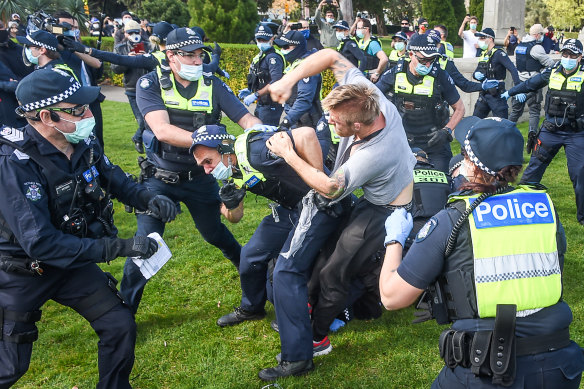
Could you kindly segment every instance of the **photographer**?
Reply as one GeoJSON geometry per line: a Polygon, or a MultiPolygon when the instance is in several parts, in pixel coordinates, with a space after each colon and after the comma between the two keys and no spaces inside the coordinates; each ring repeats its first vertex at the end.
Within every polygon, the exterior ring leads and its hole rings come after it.
{"type": "Polygon", "coordinates": [[[314,18],[314,20],[320,31],[320,41],[325,48],[331,47],[332,48],[336,47],[339,43],[339,41],[336,36],[334,27],[335,21],[335,15],[332,9],[329,8],[325,13],[325,18],[322,20],[321,14],[321,10],[324,5],[334,6],[337,10],[338,16],[338,20],[343,20],[343,15],[338,3],[337,0],[321,0],[317,8],[314,18]]]}
{"type": "Polygon", "coordinates": [[[511,56],[515,54],[515,49],[520,42],[521,42],[521,38],[518,35],[518,33],[515,27],[510,27],[510,28],[504,40],[504,46],[506,49],[507,55],[511,56]]]}

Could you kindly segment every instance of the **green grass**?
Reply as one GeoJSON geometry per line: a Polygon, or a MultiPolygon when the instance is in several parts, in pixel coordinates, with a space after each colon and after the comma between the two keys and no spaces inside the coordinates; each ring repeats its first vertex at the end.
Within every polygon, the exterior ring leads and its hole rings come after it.
{"type": "MultiPolygon", "coordinates": [[[[173,258],[149,283],[136,318],[138,329],[136,361],[130,380],[134,388],[259,388],[264,385],[257,377],[257,372],[276,363],[275,356],[279,351],[279,337],[268,325],[274,317],[273,306],[267,305],[268,317],[263,320],[222,329],[215,325],[215,320],[240,302],[239,277],[231,264],[219,251],[202,240],[184,206],[182,214],[166,228],[165,239],[173,253],[173,258]]],[[[315,359],[316,370],[306,377],[282,379],[279,383],[285,388],[428,388],[442,366],[437,347],[438,336],[443,328],[431,322],[411,326],[412,307],[396,312],[385,312],[380,319],[368,322],[355,321],[330,337],[334,348],[330,355],[315,359]]],[[[81,389],[94,387],[97,381],[97,337],[87,323],[73,311],[50,301],[44,308],[43,317],[39,324],[40,338],[35,342],[30,370],[14,387],[21,388],[72,388],[75,384],[81,389]]],[[[580,279],[584,271],[582,263],[582,227],[576,222],[573,190],[567,174],[565,157],[562,151],[552,163],[543,180],[548,187],[566,229],[569,245],[564,274],[564,297],[573,309],[575,321],[571,328],[572,338],[584,344],[583,309],[584,286],[580,279]]],[[[137,174],[136,154],[130,139],[136,126],[128,104],[107,102],[103,104],[106,150],[109,158],[127,171],[137,174]]],[[[263,216],[269,213],[266,200],[249,194],[246,200],[246,215],[240,224],[227,225],[241,243],[246,242],[263,216]]],[[[130,237],[136,229],[135,217],[124,212],[121,205],[117,204],[115,217],[122,237],[130,237]]],[[[102,267],[121,279],[123,262],[122,258],[102,267]]],[[[228,129],[237,130],[237,126],[230,124],[228,129]]],[[[525,134],[526,123],[519,126],[525,134]]]]}

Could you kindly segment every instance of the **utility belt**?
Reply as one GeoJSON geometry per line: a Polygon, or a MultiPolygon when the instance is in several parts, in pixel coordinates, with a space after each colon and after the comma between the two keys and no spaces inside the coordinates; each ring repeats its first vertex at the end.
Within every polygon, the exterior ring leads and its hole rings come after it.
{"type": "Polygon", "coordinates": [[[440,336],[439,345],[440,355],[447,367],[453,369],[458,366],[465,368],[470,368],[473,374],[480,377],[491,377],[493,385],[512,386],[516,373],[516,357],[531,355],[554,351],[568,346],[570,342],[570,336],[568,328],[550,334],[520,338],[515,336],[516,310],[516,305],[506,305],[500,304],[497,308],[494,330],[490,331],[479,331],[475,332],[457,331],[450,329],[443,331],[440,336]]]}
{"type": "Polygon", "coordinates": [[[556,121],[561,125],[557,125],[551,120],[547,119],[543,121],[542,127],[548,131],[554,133],[560,131],[567,132],[571,132],[578,133],[584,131],[584,117],[579,117],[572,120],[565,118],[556,118],[556,121]]]}
{"type": "Polygon", "coordinates": [[[8,273],[13,273],[22,275],[33,276],[41,276],[44,272],[40,264],[37,260],[33,260],[29,258],[24,257],[0,256],[0,270],[4,271],[8,273]]]}
{"type": "Polygon", "coordinates": [[[191,181],[204,174],[203,170],[199,168],[187,171],[179,172],[170,171],[156,166],[146,158],[140,156],[137,160],[141,170],[140,177],[140,182],[147,178],[153,177],[167,184],[177,184],[186,181],[191,181]]]}
{"type": "Polygon", "coordinates": [[[486,90],[481,90],[479,94],[485,96],[483,95],[489,94],[493,96],[499,97],[501,94],[505,92],[505,81],[503,80],[499,80],[499,83],[497,87],[490,88],[486,90]]]}
{"type": "Polygon", "coordinates": [[[29,312],[24,312],[8,310],[0,307],[0,341],[15,343],[32,343],[38,339],[38,330],[35,325],[34,330],[17,334],[5,335],[3,331],[4,321],[9,321],[23,323],[33,324],[37,322],[41,319],[42,311],[38,310],[29,312]]]}

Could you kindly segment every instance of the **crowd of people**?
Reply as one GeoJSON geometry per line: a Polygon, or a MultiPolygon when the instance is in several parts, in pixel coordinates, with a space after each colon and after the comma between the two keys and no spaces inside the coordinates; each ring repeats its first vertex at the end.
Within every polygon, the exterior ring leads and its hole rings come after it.
{"type": "MultiPolygon", "coordinates": [[[[584,353],[568,333],[573,314],[561,295],[566,237],[552,200],[540,182],[547,167],[563,145],[576,198],[577,221],[584,225],[584,163],[580,146],[584,139],[583,45],[573,38],[547,50],[544,44],[553,29],[534,24],[523,38],[511,27],[503,49],[495,44],[495,32],[488,25],[478,30],[477,18],[468,14],[460,28],[465,57],[479,57],[471,81],[457,70],[446,26],[419,17],[416,32],[404,16],[387,55],[369,20],[358,16],[350,26],[336,0],[319,2],[315,15],[320,39],[312,35],[309,20],[258,23],[253,34],[258,50],[250,65],[246,88],[235,93],[218,77],[231,77],[220,65],[221,46],[210,46],[201,27],[178,27],[164,21],[152,24],[123,12],[121,25],[108,30],[117,41],[112,53],[81,44],[78,20],[63,10],[16,35],[0,23],[0,185],[6,198],[0,210],[0,387],[11,387],[27,371],[43,304],[50,299],[77,310],[99,335],[99,388],[129,388],[136,336],[135,318],[149,279],[141,267],[159,248],[155,235],[163,236],[166,224],[175,219],[183,202],[205,241],[218,248],[240,274],[241,304],[216,320],[220,328],[265,318],[267,301],[273,304],[277,318],[270,324],[282,341],[277,365],[258,371],[264,381],[305,374],[314,369],[313,358],[333,351],[329,335],[353,319],[376,319],[387,309],[400,309],[415,303],[425,311],[421,319],[453,324],[439,336],[440,355],[446,364],[432,386],[436,388],[479,387],[578,388],[584,368],[584,353]],[[133,137],[141,173],[136,183],[105,156],[100,104],[105,99],[96,84],[107,61],[123,77],[124,89],[138,125],[133,137]],[[244,217],[244,201],[247,191],[271,200],[271,210],[247,242],[238,242],[222,221],[237,223],[244,217]],[[113,197],[136,210],[137,230],[131,239],[119,239],[113,219],[113,197]],[[529,107],[529,130],[526,146],[531,158],[522,176],[524,140],[516,125],[527,103],[529,107]],[[127,256],[120,285],[96,264],[127,256]],[[466,117],[459,91],[479,94],[472,116],[466,117]],[[331,68],[337,84],[322,98],[322,71],[331,68]],[[228,134],[222,115],[242,128],[242,135],[228,134]],[[455,139],[461,144],[461,153],[453,157],[451,142],[455,139]],[[548,56],[552,49],[562,53],[559,62],[548,56]],[[515,86],[505,90],[507,71],[515,86]],[[542,100],[546,117],[539,125],[542,100]]],[[[90,31],[100,28],[100,20],[91,20],[90,31]]]]}

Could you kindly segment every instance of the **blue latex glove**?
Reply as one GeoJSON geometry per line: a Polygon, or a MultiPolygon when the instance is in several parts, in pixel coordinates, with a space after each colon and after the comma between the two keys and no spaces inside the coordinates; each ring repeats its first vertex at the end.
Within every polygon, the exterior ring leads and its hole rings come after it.
{"type": "Polygon", "coordinates": [[[249,89],[245,88],[246,89],[241,89],[238,94],[238,98],[241,99],[243,99],[252,93],[251,92],[249,89]]]}
{"type": "Polygon", "coordinates": [[[335,332],[339,330],[340,328],[344,327],[346,323],[344,321],[335,318],[333,322],[331,324],[329,328],[331,332],[335,332]]]}
{"type": "Polygon", "coordinates": [[[246,97],[244,98],[243,102],[246,106],[250,106],[255,100],[256,102],[257,96],[255,93],[251,93],[253,94],[250,94],[246,97]]]}
{"type": "Polygon", "coordinates": [[[482,72],[478,72],[478,71],[474,73],[474,78],[477,80],[482,81],[485,77],[485,76],[482,72]]]}
{"type": "Polygon", "coordinates": [[[482,89],[486,91],[487,90],[493,88],[498,87],[499,83],[499,81],[497,80],[491,80],[487,79],[483,81],[482,85],[482,89]]]}
{"type": "Polygon", "coordinates": [[[386,236],[384,242],[386,244],[394,240],[398,242],[403,246],[413,227],[413,222],[412,215],[405,210],[405,208],[398,208],[387,218],[385,222],[386,236]]]}
{"type": "Polygon", "coordinates": [[[508,91],[506,91],[502,94],[501,94],[500,98],[507,100],[510,97],[508,91]]]}
{"type": "Polygon", "coordinates": [[[224,74],[224,76],[226,79],[230,79],[230,75],[226,70],[222,69],[224,74]]]}
{"type": "Polygon", "coordinates": [[[248,128],[244,130],[245,132],[254,131],[268,132],[268,133],[277,131],[278,127],[277,126],[273,126],[262,124],[256,124],[250,128],[248,128]]]}
{"type": "Polygon", "coordinates": [[[515,99],[521,103],[523,103],[525,102],[527,98],[526,94],[522,93],[518,93],[520,94],[515,95],[515,99]]]}

